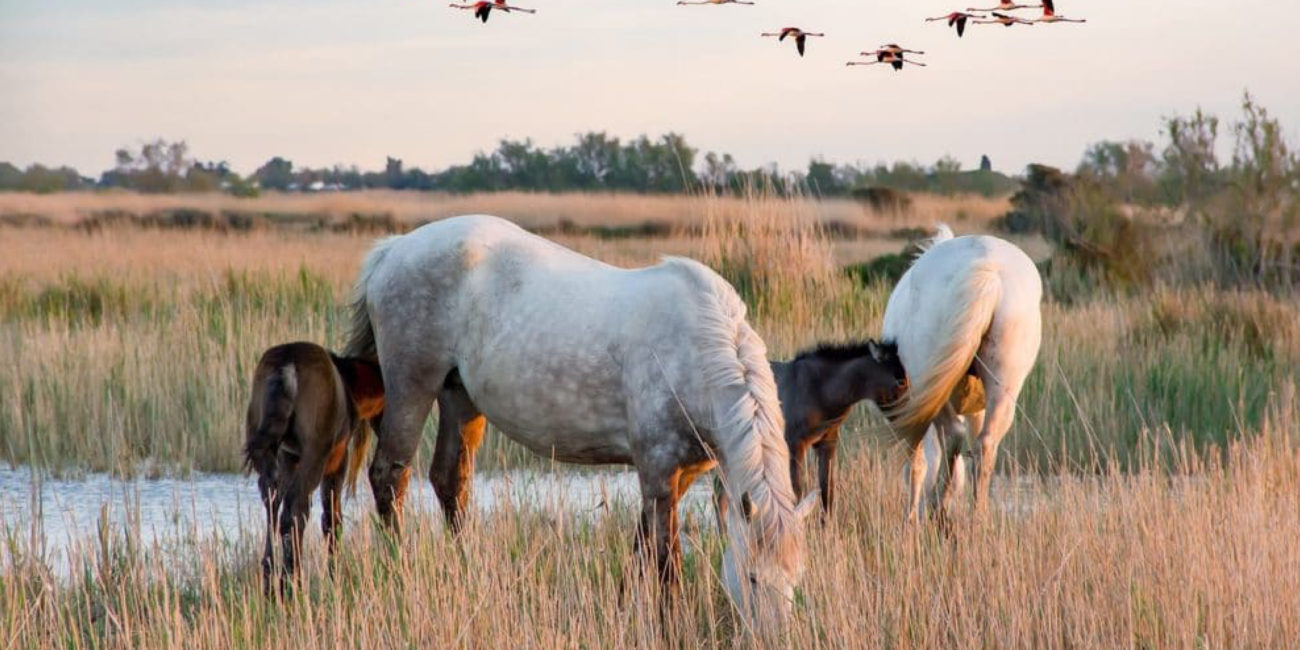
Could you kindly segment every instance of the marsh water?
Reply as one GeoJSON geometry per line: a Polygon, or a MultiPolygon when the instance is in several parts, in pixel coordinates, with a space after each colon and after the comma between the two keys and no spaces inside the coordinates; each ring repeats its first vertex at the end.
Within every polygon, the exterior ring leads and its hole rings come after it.
{"type": "MultiPolygon", "coordinates": [[[[255,478],[241,475],[197,473],[184,478],[148,478],[124,479],[104,474],[90,474],[74,479],[55,479],[24,468],[0,468],[0,530],[20,540],[56,572],[65,573],[78,555],[93,550],[101,529],[116,533],[128,531],[146,545],[168,546],[176,541],[221,537],[231,539],[264,532],[263,515],[255,478]]],[[[503,508],[542,510],[595,517],[607,511],[606,505],[639,503],[637,477],[632,471],[519,471],[481,475],[475,478],[473,502],[480,511],[489,512],[503,508]]],[[[372,500],[364,479],[358,482],[357,497],[345,499],[346,519],[351,524],[373,512],[372,500]]],[[[413,481],[407,507],[435,514],[440,511],[428,482],[413,481]]],[[[711,481],[701,480],[686,494],[685,508],[706,508],[711,501],[711,481]]],[[[313,503],[313,516],[318,516],[320,503],[313,503]]]]}
{"type": "MultiPolygon", "coordinates": [[[[20,467],[0,469],[0,538],[18,542],[17,546],[36,556],[55,573],[65,576],[77,571],[79,557],[95,552],[102,530],[118,537],[125,533],[145,545],[183,557],[184,548],[199,542],[264,535],[262,508],[254,477],[235,474],[195,473],[185,477],[123,478],[97,472],[65,480],[20,467]]],[[[473,503],[482,514],[501,510],[534,511],[585,517],[601,517],[612,505],[634,509],[639,506],[639,489],[636,474],[629,470],[520,470],[475,476],[473,503]]],[[[1024,513],[1043,503],[1047,486],[1039,479],[998,476],[994,480],[995,506],[1008,514],[1024,513]]],[[[363,520],[373,512],[373,501],[364,477],[358,483],[356,496],[344,500],[347,526],[363,520]]],[[[441,518],[438,503],[428,482],[413,480],[406,507],[441,518]]],[[[696,482],[683,500],[683,509],[708,510],[707,516],[712,520],[712,481],[706,477],[696,482]]],[[[313,503],[313,534],[320,511],[317,494],[313,503]]],[[[903,499],[903,481],[899,478],[899,499],[903,499]]]]}

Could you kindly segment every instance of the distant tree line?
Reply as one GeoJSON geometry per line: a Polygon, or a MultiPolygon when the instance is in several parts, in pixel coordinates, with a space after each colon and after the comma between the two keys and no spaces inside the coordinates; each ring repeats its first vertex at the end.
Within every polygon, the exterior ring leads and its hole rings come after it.
{"type": "Polygon", "coordinates": [[[1243,95],[1240,118],[1230,123],[1231,160],[1220,160],[1218,144],[1222,128],[1219,118],[1201,111],[1165,118],[1162,145],[1140,140],[1099,142],[1089,147],[1073,173],[1042,165],[1029,165],[1022,187],[1012,198],[1013,210],[1002,219],[1001,227],[1013,232],[1041,232],[1062,251],[1070,263],[1117,285],[1142,286],[1173,271],[1202,280],[1208,278],[1227,286],[1300,286],[1300,156],[1287,140],[1285,128],[1248,94],[1243,95]]]}
{"type": "Polygon", "coordinates": [[[978,170],[963,171],[957,160],[945,157],[931,166],[899,161],[891,165],[837,165],[815,158],[805,170],[785,174],[773,165],[747,170],[741,169],[730,154],[707,153],[701,156],[680,134],[670,133],[654,138],[643,136],[626,140],[595,132],[577,135],[572,145],[542,148],[529,140],[501,140],[493,151],[477,153],[469,163],[431,172],[405,165],[401,159],[388,157],[382,171],[362,171],[353,165],[324,168],[298,167],[289,159],[276,155],[245,178],[232,171],[226,162],[204,162],[192,157],[185,141],[171,142],[160,139],[142,144],[138,150],[120,149],[115,153],[115,166],[93,181],[70,168],[50,169],[36,164],[23,171],[8,163],[0,163],[0,190],[50,192],[91,188],[122,188],[149,193],[226,191],[238,195],[250,195],[262,190],[293,192],[386,189],[465,193],[513,190],[554,192],[573,191],[607,191],[666,194],[693,192],[739,193],[760,183],[779,193],[804,192],[819,196],[844,196],[873,187],[922,192],[1004,194],[1018,188],[1016,180],[994,171],[986,156],[978,170]]]}

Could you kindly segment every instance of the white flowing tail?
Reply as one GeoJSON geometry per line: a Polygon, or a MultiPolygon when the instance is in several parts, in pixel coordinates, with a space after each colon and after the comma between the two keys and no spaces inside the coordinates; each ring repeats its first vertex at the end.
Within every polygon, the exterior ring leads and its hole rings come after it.
{"type": "Polygon", "coordinates": [[[910,384],[906,396],[899,405],[890,409],[889,418],[898,437],[910,443],[913,448],[922,441],[930,424],[951,396],[958,383],[968,372],[992,320],[994,312],[1001,298],[1002,289],[998,264],[985,259],[976,264],[958,286],[956,295],[950,297],[936,296],[935,300],[948,299],[951,307],[942,311],[945,319],[938,329],[938,339],[928,349],[923,362],[908,370],[910,384]]]}

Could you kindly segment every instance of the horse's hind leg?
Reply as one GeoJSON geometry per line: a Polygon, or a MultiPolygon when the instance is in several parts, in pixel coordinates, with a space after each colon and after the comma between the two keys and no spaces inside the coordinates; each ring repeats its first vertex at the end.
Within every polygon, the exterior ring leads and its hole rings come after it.
{"type": "Polygon", "coordinates": [[[1041,316],[1036,303],[1032,308],[1006,314],[995,314],[994,322],[977,354],[974,367],[985,388],[985,419],[973,445],[975,472],[975,507],[977,515],[987,514],[989,491],[999,444],[1012,425],[1018,397],[1025,381],[1035,362],[1041,342],[1041,316]]]}
{"type": "Polygon", "coordinates": [[[983,428],[977,436],[974,445],[974,462],[976,474],[975,491],[975,508],[977,515],[983,516],[987,513],[991,480],[995,469],[998,446],[1012,424],[1015,408],[1015,396],[996,390],[989,392],[989,401],[983,428]]]}
{"type": "MultiPolygon", "coordinates": [[[[999,444],[1012,425],[1016,408],[1016,401],[1037,350],[1035,346],[1012,350],[1024,357],[1024,353],[1029,352],[1028,358],[1012,359],[1000,359],[1001,363],[980,367],[979,372],[985,386],[986,402],[983,422],[973,444],[973,453],[976,476],[975,483],[975,508],[977,515],[983,516],[988,510],[990,486],[995,467],[999,444]]],[[[997,359],[996,351],[984,357],[997,359]]]]}
{"type": "MultiPolygon", "coordinates": [[[[391,372],[385,364],[385,380],[388,384],[385,408],[375,452],[369,472],[369,479],[376,505],[376,511],[382,522],[390,529],[396,528],[400,522],[401,507],[410,476],[410,464],[417,450],[425,422],[428,417],[439,388],[428,384],[429,377],[413,370],[395,368],[399,362],[394,362],[391,372]]],[[[446,373],[437,376],[437,385],[440,386],[446,373]]]]}
{"type": "Polygon", "coordinates": [[[310,488],[305,486],[301,470],[305,465],[293,450],[281,449],[278,467],[280,478],[277,486],[279,493],[275,497],[278,507],[276,527],[281,543],[281,554],[282,568],[280,574],[280,588],[282,595],[287,589],[287,576],[296,573],[303,531],[306,525],[310,509],[310,488]]]}
{"type": "Polygon", "coordinates": [[[461,526],[462,511],[467,507],[472,484],[475,456],[483,437],[486,421],[462,386],[450,386],[441,392],[437,400],[439,407],[439,427],[433,459],[430,468],[430,478],[443,510],[447,523],[453,532],[458,532],[461,526]]]}
{"type": "MultiPolygon", "coordinates": [[[[909,499],[906,520],[907,524],[918,524],[924,507],[924,502],[926,478],[929,470],[929,464],[927,454],[927,441],[923,439],[912,448],[909,476],[909,499]]],[[[932,426],[926,437],[934,435],[934,430],[932,426]]]]}
{"type": "Polygon", "coordinates": [[[269,594],[271,589],[274,566],[274,547],[277,536],[277,525],[279,506],[279,497],[273,472],[269,471],[259,476],[258,485],[266,516],[266,533],[263,558],[261,563],[262,569],[264,591],[269,594]]]}
{"type": "Polygon", "coordinates": [[[321,504],[322,508],[321,523],[322,532],[327,544],[328,553],[332,556],[336,550],[338,538],[341,534],[342,510],[341,499],[343,481],[345,477],[348,457],[347,450],[348,439],[337,443],[327,459],[321,485],[321,504]]]}

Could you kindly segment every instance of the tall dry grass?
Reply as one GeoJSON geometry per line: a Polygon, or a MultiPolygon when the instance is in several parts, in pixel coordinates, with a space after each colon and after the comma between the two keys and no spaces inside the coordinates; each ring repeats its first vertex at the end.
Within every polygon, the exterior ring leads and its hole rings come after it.
{"type": "MultiPolygon", "coordinates": [[[[1295,390],[1300,362],[1300,306],[1284,296],[1203,288],[1045,304],[1044,350],[1023,394],[993,497],[1000,510],[982,526],[961,516],[952,536],[901,527],[900,457],[875,443],[878,418],[865,407],[850,421],[840,462],[838,510],[830,525],[810,530],[807,571],[788,640],[746,640],[715,576],[722,543],[707,512],[688,513],[685,577],[677,605],[660,618],[654,585],[640,581],[630,558],[634,505],[615,502],[598,517],[559,508],[507,509],[481,516],[456,540],[429,518],[415,516],[399,542],[383,538],[365,521],[351,521],[332,579],[313,532],[304,586],[284,605],[260,596],[257,527],[218,537],[164,540],[170,553],[159,553],[138,529],[102,529],[63,572],[51,567],[36,530],[0,530],[0,637],[19,647],[390,647],[395,646],[619,648],[630,647],[1288,647],[1300,633],[1300,401],[1295,390]]],[[[337,234],[261,231],[232,235],[192,231],[107,230],[91,235],[62,229],[0,230],[0,454],[6,461],[52,468],[118,471],[236,470],[248,377],[262,347],[289,340],[342,341],[341,307],[369,238],[337,234]]],[[[689,254],[709,262],[738,286],[775,357],[819,340],[875,335],[890,287],[853,283],[837,269],[844,243],[825,239],[824,203],[757,195],[741,200],[700,197],[672,201],[672,215],[687,209],[700,227],[671,237],[613,240],[575,234],[557,237],[584,252],[624,265],[646,264],[662,253],[689,254]]],[[[531,457],[490,434],[482,465],[513,468],[531,457]]],[[[897,251],[897,240],[866,240],[855,244],[897,251]]],[[[968,229],[949,208],[934,217],[968,229]]],[[[638,222],[646,216],[627,212],[609,219],[638,222]]]]}
{"type": "MultiPolygon", "coordinates": [[[[257,230],[241,234],[113,228],[91,233],[57,229],[7,229],[0,238],[0,421],[0,458],[62,470],[144,471],[235,471],[249,370],[264,347],[301,338],[338,346],[344,333],[340,310],[370,238],[356,235],[257,230]]],[[[1205,289],[1195,291],[1162,289],[1150,295],[1098,297],[1082,303],[1045,305],[1045,345],[1020,404],[1021,412],[1007,445],[1008,461],[1041,471],[1068,469],[1094,471],[1114,460],[1131,467],[1141,452],[1183,440],[1225,446],[1238,430],[1258,427],[1270,393],[1300,365],[1300,308],[1286,297],[1205,289]]],[[[576,233],[555,238],[587,254],[627,267],[653,263],[663,253],[703,259],[731,281],[751,306],[751,317],[777,358],[821,340],[875,336],[890,286],[856,284],[839,270],[846,242],[827,239],[818,201],[757,194],[744,199],[696,197],[675,200],[698,214],[699,226],[671,237],[605,239],[576,233]]],[[[488,464],[525,462],[530,456],[492,437],[483,456],[488,464]]],[[[872,412],[863,408],[852,426],[870,431],[881,424],[872,412]]],[[[885,252],[902,246],[894,239],[847,242],[885,252]]],[[[871,434],[851,438],[875,443],[871,434]]]]}
{"type": "Polygon", "coordinates": [[[950,537],[933,527],[903,528],[898,466],[876,455],[858,454],[842,463],[840,506],[830,525],[810,527],[805,575],[787,638],[749,638],[723,595],[716,573],[722,541],[706,511],[688,511],[684,525],[687,551],[682,591],[661,618],[655,584],[641,579],[631,555],[632,504],[618,503],[597,519],[552,504],[480,515],[455,539],[428,517],[413,517],[395,546],[365,521],[351,521],[332,575],[322,558],[320,534],[310,531],[304,584],[283,604],[261,595],[256,528],[214,538],[169,540],[188,561],[164,563],[136,529],[104,529],[69,564],[70,581],[56,579],[20,530],[6,530],[7,551],[0,554],[0,634],[19,648],[448,647],[642,648],[646,647],[841,648],[954,647],[1041,648],[1287,648],[1300,632],[1300,449],[1294,384],[1285,386],[1262,425],[1225,450],[1225,461],[1206,464],[1189,452],[1172,473],[1152,464],[1132,473],[1042,476],[1013,473],[995,485],[996,512],[982,524],[962,516],[950,537]]]}

